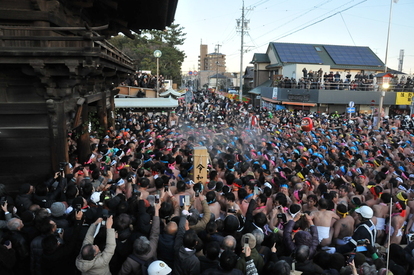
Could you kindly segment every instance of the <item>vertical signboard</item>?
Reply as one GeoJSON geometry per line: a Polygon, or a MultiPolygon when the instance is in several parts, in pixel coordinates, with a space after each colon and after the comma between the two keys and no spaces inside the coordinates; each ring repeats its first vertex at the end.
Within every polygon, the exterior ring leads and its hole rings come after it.
{"type": "Polygon", "coordinates": [[[207,179],[207,172],[208,158],[209,156],[206,147],[194,147],[193,168],[194,169],[193,176],[194,176],[193,181],[196,183],[200,182],[204,184],[206,183],[207,179]]]}

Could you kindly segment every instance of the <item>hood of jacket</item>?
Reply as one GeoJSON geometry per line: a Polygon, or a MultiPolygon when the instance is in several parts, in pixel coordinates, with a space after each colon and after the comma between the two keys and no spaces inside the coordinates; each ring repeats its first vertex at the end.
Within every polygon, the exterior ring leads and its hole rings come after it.
{"type": "Polygon", "coordinates": [[[95,263],[99,255],[98,255],[92,260],[84,260],[79,254],[78,257],[76,261],[76,266],[82,273],[84,272],[88,272],[91,268],[95,266],[95,263]]]}

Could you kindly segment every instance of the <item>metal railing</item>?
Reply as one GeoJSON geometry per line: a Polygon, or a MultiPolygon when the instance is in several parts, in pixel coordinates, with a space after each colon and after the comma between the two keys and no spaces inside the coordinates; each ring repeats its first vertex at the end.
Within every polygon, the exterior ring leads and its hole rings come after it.
{"type": "MultiPolygon", "coordinates": [[[[275,87],[293,89],[305,89],[310,90],[314,89],[323,90],[339,90],[362,91],[378,91],[382,89],[380,85],[374,83],[352,82],[290,82],[285,82],[281,81],[273,84],[275,87]]],[[[386,91],[397,92],[414,92],[414,82],[409,83],[390,83],[386,91]]]]}

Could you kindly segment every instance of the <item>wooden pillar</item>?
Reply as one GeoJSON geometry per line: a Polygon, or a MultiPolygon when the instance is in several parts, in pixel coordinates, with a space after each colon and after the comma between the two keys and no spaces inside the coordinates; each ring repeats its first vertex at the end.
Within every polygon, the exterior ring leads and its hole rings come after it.
{"type": "Polygon", "coordinates": [[[69,158],[68,153],[67,135],[66,124],[66,118],[64,108],[64,102],[56,101],[52,99],[48,99],[46,102],[47,110],[48,110],[50,139],[51,164],[53,171],[58,171],[60,162],[67,162],[69,158]]]}
{"type": "Polygon", "coordinates": [[[89,108],[88,104],[84,103],[82,110],[82,124],[80,128],[80,135],[78,141],[78,162],[82,164],[87,161],[88,161],[88,156],[91,152],[90,143],[90,137],[88,129],[88,120],[89,108]]]}
{"type": "Polygon", "coordinates": [[[208,152],[206,147],[194,147],[193,162],[193,180],[195,183],[202,182],[204,185],[207,181],[207,174],[208,156],[209,158],[208,152]]]}
{"type": "Polygon", "coordinates": [[[108,118],[108,128],[111,127],[115,127],[115,106],[114,99],[115,93],[112,91],[111,90],[109,97],[109,109],[107,113],[108,118]]]}
{"type": "Polygon", "coordinates": [[[100,125],[104,130],[105,135],[108,129],[107,108],[106,110],[106,93],[100,93],[102,94],[102,98],[97,102],[97,113],[100,125]]]}

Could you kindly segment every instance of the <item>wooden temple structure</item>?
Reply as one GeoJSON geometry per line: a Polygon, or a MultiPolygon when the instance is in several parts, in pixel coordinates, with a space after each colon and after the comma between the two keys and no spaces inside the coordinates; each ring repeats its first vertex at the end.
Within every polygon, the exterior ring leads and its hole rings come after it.
{"type": "Polygon", "coordinates": [[[114,95],[119,91],[114,88],[124,81],[128,73],[134,73],[132,60],[105,40],[111,36],[120,33],[132,38],[132,32],[140,33],[142,29],[155,29],[162,30],[173,22],[178,0],[163,0],[153,1],[131,0],[3,0],[0,3],[0,165],[0,183],[6,184],[9,190],[16,190],[19,184],[26,182],[34,184],[42,182],[59,169],[59,162],[69,162],[67,138],[68,134],[75,129],[81,133],[78,142],[79,162],[83,162],[90,152],[88,121],[92,114],[99,120],[101,127],[105,129],[114,124],[114,95]]]}

